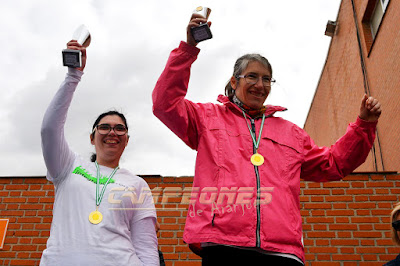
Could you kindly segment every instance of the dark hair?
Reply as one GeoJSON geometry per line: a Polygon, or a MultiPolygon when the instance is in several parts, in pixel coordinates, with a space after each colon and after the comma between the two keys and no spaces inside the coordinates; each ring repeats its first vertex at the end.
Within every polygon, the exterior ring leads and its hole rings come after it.
{"type": "MultiPolygon", "coordinates": [[[[233,77],[235,77],[239,82],[239,78],[237,76],[241,75],[251,61],[252,62],[257,61],[264,65],[270,72],[272,77],[272,67],[268,60],[264,57],[259,54],[246,54],[237,59],[234,66],[233,77]]],[[[229,80],[225,87],[225,94],[231,101],[233,96],[235,94],[235,90],[232,88],[230,80],[229,80]]]]}
{"type": "MultiPolygon", "coordinates": [[[[95,133],[95,127],[98,125],[102,118],[112,115],[116,115],[120,117],[125,125],[126,129],[128,129],[128,125],[125,116],[121,113],[117,111],[109,111],[99,115],[97,119],[95,121],[92,127],[92,134],[91,132],[92,139],[94,139],[95,133]]],[[[92,153],[92,154],[90,158],[91,162],[95,162],[97,158],[96,153],[92,153]]]]}

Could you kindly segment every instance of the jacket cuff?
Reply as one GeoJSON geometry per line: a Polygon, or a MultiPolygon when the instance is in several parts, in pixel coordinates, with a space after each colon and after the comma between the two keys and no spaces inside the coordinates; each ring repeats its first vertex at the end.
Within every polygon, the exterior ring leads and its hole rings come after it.
{"type": "Polygon", "coordinates": [[[77,69],[76,68],[68,67],[68,74],[71,76],[79,77],[80,78],[84,73],[84,72],[77,69]]]}
{"type": "Polygon", "coordinates": [[[196,56],[199,54],[200,50],[200,49],[194,46],[192,46],[183,41],[181,41],[179,47],[179,49],[191,55],[196,56]]]}
{"type": "Polygon", "coordinates": [[[362,128],[375,128],[378,122],[378,120],[377,120],[373,122],[367,121],[362,119],[358,116],[357,115],[357,119],[355,123],[356,125],[362,128]]]}

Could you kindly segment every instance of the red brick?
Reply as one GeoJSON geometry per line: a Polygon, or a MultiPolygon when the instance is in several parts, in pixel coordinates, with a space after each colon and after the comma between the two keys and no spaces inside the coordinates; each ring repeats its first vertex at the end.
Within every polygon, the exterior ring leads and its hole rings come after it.
{"type": "Polygon", "coordinates": [[[53,190],[54,188],[54,186],[50,184],[47,184],[42,186],[42,190],[53,190]]]}
{"type": "Polygon", "coordinates": [[[23,203],[27,200],[24,198],[3,198],[2,201],[4,203],[23,203]]]}
{"type": "Polygon", "coordinates": [[[380,221],[379,217],[352,217],[351,219],[352,223],[379,223],[380,221]]]}
{"type": "Polygon", "coordinates": [[[371,213],[371,211],[369,210],[356,210],[356,214],[359,216],[369,216],[371,213]]]}
{"type": "Polygon", "coordinates": [[[326,189],[314,189],[310,190],[303,190],[304,195],[330,195],[330,190],[326,189]]]}
{"type": "MultiPolygon", "coordinates": [[[[362,257],[364,261],[377,261],[377,255],[369,254],[363,254],[362,257]]],[[[376,265],[382,265],[377,263],[379,262],[376,262],[376,265]]],[[[364,264],[367,265],[372,265],[370,264],[364,264]]]]}
{"type": "Polygon", "coordinates": [[[10,265],[20,265],[25,266],[36,265],[37,263],[37,261],[35,260],[29,260],[16,259],[12,260],[10,265]]]}
{"type": "Polygon", "coordinates": [[[385,253],[385,248],[373,247],[358,247],[357,249],[356,247],[356,252],[360,254],[368,253],[369,254],[385,253]]]}
{"type": "Polygon", "coordinates": [[[0,258],[13,258],[15,257],[17,253],[15,252],[7,252],[3,250],[0,252],[0,258]]]}
{"type": "Polygon", "coordinates": [[[397,195],[371,195],[370,198],[371,201],[383,201],[396,202],[398,199],[397,195]]]}
{"type": "Polygon", "coordinates": [[[395,187],[393,182],[385,181],[387,182],[375,182],[367,183],[366,186],[369,187],[381,188],[382,187],[395,187]]]}
{"type": "Polygon", "coordinates": [[[23,210],[38,210],[43,209],[43,205],[41,204],[24,204],[20,206],[20,209],[23,210]]]}
{"type": "Polygon", "coordinates": [[[325,216],[325,210],[312,210],[311,212],[312,216],[325,216]]]}
{"type": "Polygon", "coordinates": [[[352,210],[326,210],[326,214],[329,216],[350,216],[354,215],[354,211],[352,210]]]}
{"type": "Polygon", "coordinates": [[[7,187],[4,189],[9,190],[27,190],[29,187],[29,185],[15,184],[17,185],[8,185],[4,186],[7,187]]]}
{"type": "Polygon", "coordinates": [[[308,204],[304,204],[304,208],[309,209],[330,209],[332,207],[331,204],[325,203],[306,203],[308,204]]]}
{"type": "Polygon", "coordinates": [[[27,217],[29,218],[24,217],[22,218],[18,218],[18,223],[39,223],[43,220],[41,218],[35,217],[27,217]]]}
{"type": "Polygon", "coordinates": [[[36,251],[36,246],[32,245],[14,245],[12,249],[14,251],[36,251]]]}
{"type": "Polygon", "coordinates": [[[326,188],[348,188],[350,187],[350,183],[348,182],[326,182],[328,183],[323,183],[323,187],[326,188]]]}
{"type": "Polygon", "coordinates": [[[365,202],[369,201],[369,196],[358,196],[360,195],[354,197],[354,198],[356,202],[365,202]]]}
{"type": "Polygon", "coordinates": [[[23,191],[22,194],[22,196],[27,197],[35,196],[38,197],[44,197],[46,194],[46,192],[42,191],[23,191]]]}
{"type": "Polygon", "coordinates": [[[12,211],[0,210],[0,215],[1,217],[12,216],[23,216],[24,212],[22,211],[14,210],[12,211]]]}
{"type": "Polygon", "coordinates": [[[331,192],[332,195],[343,195],[345,194],[345,190],[343,189],[332,189],[331,192]]]}
{"type": "Polygon", "coordinates": [[[374,189],[347,189],[346,192],[346,194],[353,195],[358,195],[362,194],[366,195],[370,195],[374,193],[373,190],[374,189]]]}
{"type": "Polygon", "coordinates": [[[326,196],[325,198],[327,202],[349,202],[353,201],[353,200],[352,196],[326,196]]]}
{"type": "Polygon", "coordinates": [[[337,253],[337,251],[338,251],[336,247],[309,247],[309,252],[314,253],[327,253],[331,254],[333,253],[337,253]]]}
{"type": "Polygon", "coordinates": [[[307,217],[306,219],[307,223],[334,223],[334,218],[332,217],[307,217]]]}
{"type": "MultiPolygon", "coordinates": [[[[310,266],[339,266],[341,265],[340,262],[311,262],[310,266]]],[[[318,257],[320,260],[320,255],[318,257]]],[[[328,259],[330,260],[330,256],[328,259]]]]}
{"type": "Polygon", "coordinates": [[[201,261],[176,261],[174,264],[174,266],[201,266],[201,261]]]}
{"type": "Polygon", "coordinates": [[[349,223],[349,218],[347,217],[336,217],[335,219],[336,223],[349,223]]]}
{"type": "Polygon", "coordinates": [[[307,237],[316,238],[331,238],[335,237],[335,233],[333,232],[307,232],[307,237]]]}
{"type": "Polygon", "coordinates": [[[363,188],[365,187],[365,183],[363,182],[351,182],[351,187],[356,188],[363,188]]]}
{"type": "Polygon", "coordinates": [[[31,184],[29,188],[31,191],[40,190],[41,190],[42,186],[43,185],[31,184]]]}
{"type": "Polygon", "coordinates": [[[360,231],[358,232],[354,232],[354,237],[361,238],[378,238],[382,237],[382,236],[381,232],[368,232],[370,231],[364,232],[360,231]]]}
{"type": "Polygon", "coordinates": [[[31,231],[19,230],[21,231],[16,231],[15,234],[15,236],[39,236],[39,232],[37,231],[31,231]]]}
{"type": "Polygon", "coordinates": [[[337,231],[337,237],[340,238],[352,238],[352,232],[348,231],[337,231]]]}
{"type": "Polygon", "coordinates": [[[349,205],[348,207],[352,209],[370,209],[375,208],[376,204],[374,203],[351,203],[347,204],[349,205]]]}
{"type": "Polygon", "coordinates": [[[20,229],[25,230],[30,230],[34,229],[34,224],[22,224],[22,228],[20,229]]]}
{"type": "Polygon", "coordinates": [[[329,226],[329,230],[357,230],[357,225],[355,224],[330,224],[329,226]]]}
{"type": "Polygon", "coordinates": [[[17,258],[20,259],[24,259],[29,258],[30,254],[31,253],[25,252],[18,252],[17,258]]]}
{"type": "Polygon", "coordinates": [[[333,254],[332,257],[334,260],[343,261],[347,260],[352,261],[359,261],[361,260],[361,256],[356,254],[348,255],[350,254],[344,254],[336,255],[338,254],[333,254]]]}

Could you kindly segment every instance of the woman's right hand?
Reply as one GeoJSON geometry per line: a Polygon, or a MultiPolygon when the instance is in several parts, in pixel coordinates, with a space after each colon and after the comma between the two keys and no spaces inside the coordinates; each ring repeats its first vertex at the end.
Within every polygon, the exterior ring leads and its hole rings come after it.
{"type": "Polygon", "coordinates": [[[192,46],[197,46],[197,42],[194,39],[191,33],[191,28],[199,26],[201,24],[207,23],[209,27],[210,25],[211,27],[211,22],[209,21],[207,21],[207,19],[200,15],[195,13],[193,13],[187,27],[187,43],[192,46]]]}
{"type": "Polygon", "coordinates": [[[67,49],[78,50],[80,50],[82,54],[81,60],[82,58],[81,67],[79,68],[75,68],[81,71],[83,71],[85,67],[86,63],[87,56],[86,51],[86,47],[85,47],[81,45],[75,40],[72,40],[67,43],[67,49]]]}

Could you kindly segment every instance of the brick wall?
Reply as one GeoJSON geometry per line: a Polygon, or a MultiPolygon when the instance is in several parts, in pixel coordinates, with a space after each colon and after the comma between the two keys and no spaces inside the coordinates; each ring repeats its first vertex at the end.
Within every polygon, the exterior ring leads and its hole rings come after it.
{"type": "MultiPolygon", "coordinates": [[[[357,174],[346,177],[344,181],[324,183],[301,182],[301,194],[300,198],[307,265],[380,265],[394,258],[400,251],[399,247],[394,246],[390,237],[390,213],[395,203],[400,201],[400,175],[391,173],[384,174],[357,174]]],[[[45,247],[52,217],[51,212],[54,195],[53,186],[43,177],[0,177],[0,218],[10,218],[4,249],[0,251],[0,265],[38,265],[42,251],[45,247]]],[[[172,266],[201,265],[199,257],[193,254],[182,241],[182,237],[188,205],[186,196],[190,195],[192,177],[176,177],[144,176],[149,184],[157,201],[158,217],[161,227],[159,234],[159,245],[164,254],[167,264],[172,266]]]]}
{"type": "MultiPolygon", "coordinates": [[[[342,0],[336,21],[337,25],[335,34],[332,38],[326,60],[304,128],[319,146],[329,146],[345,133],[348,123],[354,121],[359,113],[360,102],[364,93],[364,86],[356,28],[351,0],[342,0]]],[[[357,17],[357,24],[360,30],[360,35],[362,50],[364,57],[371,95],[377,98],[381,102],[383,111],[378,126],[381,150],[376,141],[378,171],[399,171],[400,163],[400,149],[394,148],[393,143],[400,143],[400,124],[395,122],[400,120],[400,113],[398,105],[400,101],[400,62],[399,58],[400,52],[400,40],[399,36],[400,28],[400,1],[390,1],[373,44],[368,33],[370,29],[365,20],[371,10],[371,6],[375,6],[376,0],[354,0],[357,17]],[[382,153],[385,168],[384,170],[379,158],[382,153]]],[[[357,170],[362,171],[376,171],[372,154],[371,153],[366,162],[357,170]]]]}

